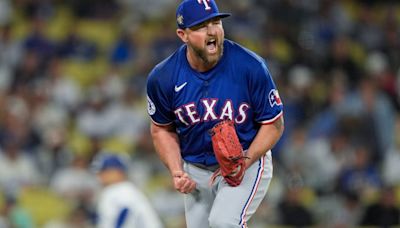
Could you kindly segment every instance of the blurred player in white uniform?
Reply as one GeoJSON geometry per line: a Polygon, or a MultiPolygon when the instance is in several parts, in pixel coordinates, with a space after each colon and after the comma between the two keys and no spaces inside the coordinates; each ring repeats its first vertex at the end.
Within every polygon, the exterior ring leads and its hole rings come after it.
{"type": "Polygon", "coordinates": [[[98,221],[96,227],[101,228],[159,228],[163,227],[162,222],[146,197],[133,183],[128,180],[127,174],[128,166],[126,160],[121,156],[114,154],[102,154],[94,159],[93,167],[96,172],[101,183],[104,187],[99,196],[97,209],[98,221]]]}

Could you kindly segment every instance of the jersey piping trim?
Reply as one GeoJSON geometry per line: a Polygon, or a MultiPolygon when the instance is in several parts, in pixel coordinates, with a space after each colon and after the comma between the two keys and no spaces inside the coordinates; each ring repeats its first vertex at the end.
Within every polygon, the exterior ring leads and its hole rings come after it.
{"type": "Polygon", "coordinates": [[[163,123],[159,123],[155,121],[151,118],[151,120],[155,125],[160,126],[164,126],[171,125],[173,122],[172,121],[168,123],[162,124],[163,123]]]}
{"type": "Polygon", "coordinates": [[[246,227],[246,222],[245,218],[247,213],[247,211],[255,196],[257,192],[264,170],[265,159],[266,155],[263,156],[263,157],[259,159],[259,166],[257,174],[256,180],[251,191],[251,193],[247,201],[246,202],[241,214],[241,218],[239,224],[242,227],[246,227]]]}
{"type": "Polygon", "coordinates": [[[283,111],[280,112],[280,113],[273,118],[269,120],[265,120],[260,122],[262,125],[266,125],[274,123],[275,121],[283,115],[283,111]]]}

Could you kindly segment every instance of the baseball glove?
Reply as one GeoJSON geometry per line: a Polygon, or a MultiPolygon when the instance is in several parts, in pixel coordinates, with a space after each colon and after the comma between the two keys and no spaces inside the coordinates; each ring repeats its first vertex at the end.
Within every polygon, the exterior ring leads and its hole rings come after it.
{"type": "Polygon", "coordinates": [[[245,171],[245,158],[246,158],[243,154],[243,150],[238,138],[237,134],[235,130],[234,123],[232,120],[224,120],[213,127],[210,131],[214,153],[219,164],[220,168],[214,174],[211,180],[211,184],[218,175],[222,175],[226,182],[231,186],[236,186],[240,185],[244,175],[245,171]]]}

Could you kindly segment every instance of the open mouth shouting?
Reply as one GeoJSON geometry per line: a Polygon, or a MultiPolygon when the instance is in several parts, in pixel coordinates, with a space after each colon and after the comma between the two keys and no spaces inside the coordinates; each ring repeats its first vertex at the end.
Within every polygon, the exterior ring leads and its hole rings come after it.
{"type": "Polygon", "coordinates": [[[209,39],[206,43],[206,48],[208,52],[208,53],[213,54],[217,53],[218,48],[217,45],[217,40],[214,38],[209,39]]]}

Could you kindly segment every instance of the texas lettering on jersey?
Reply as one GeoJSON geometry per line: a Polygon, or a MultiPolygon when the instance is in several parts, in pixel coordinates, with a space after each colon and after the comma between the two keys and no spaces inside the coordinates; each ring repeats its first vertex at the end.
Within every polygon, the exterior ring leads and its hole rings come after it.
{"type": "Polygon", "coordinates": [[[176,109],[174,112],[178,119],[184,124],[188,126],[202,122],[206,122],[210,121],[228,119],[235,120],[236,123],[239,124],[243,123],[247,118],[247,111],[250,107],[250,105],[246,103],[241,103],[236,112],[233,106],[233,102],[230,100],[224,100],[224,104],[220,110],[217,110],[217,103],[220,101],[216,98],[204,98],[206,99],[201,99],[200,103],[205,112],[200,117],[200,114],[197,107],[194,102],[183,105],[176,109]],[[234,113],[239,113],[235,117],[234,113]]]}

